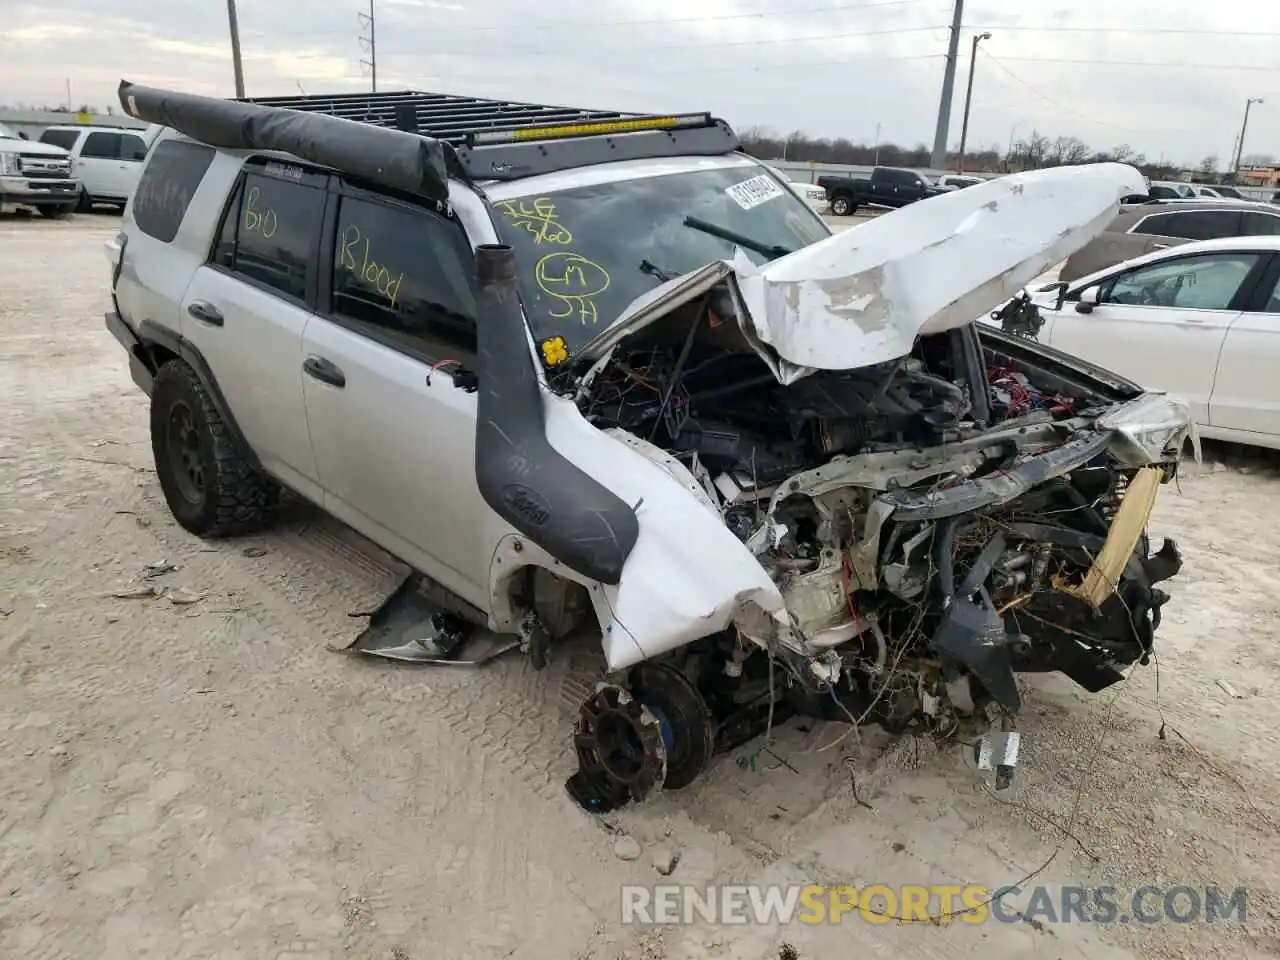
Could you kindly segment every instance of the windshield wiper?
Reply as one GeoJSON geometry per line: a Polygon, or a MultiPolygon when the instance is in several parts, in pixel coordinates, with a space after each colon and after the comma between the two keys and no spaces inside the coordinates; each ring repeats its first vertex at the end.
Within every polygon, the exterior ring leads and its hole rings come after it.
{"type": "Polygon", "coordinates": [[[780,245],[772,245],[764,243],[717,224],[689,216],[682,221],[684,226],[700,231],[757,252],[772,259],[792,253],[793,249],[780,245]]]}

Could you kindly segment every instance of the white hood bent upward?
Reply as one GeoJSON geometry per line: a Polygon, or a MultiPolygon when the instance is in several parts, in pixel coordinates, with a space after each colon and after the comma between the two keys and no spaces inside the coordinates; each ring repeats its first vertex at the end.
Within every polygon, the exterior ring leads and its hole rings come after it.
{"type": "Polygon", "coordinates": [[[740,251],[732,261],[716,262],[668,282],[640,298],[582,352],[596,357],[627,335],[726,279],[740,309],[742,331],[784,384],[819,369],[853,369],[897,359],[909,353],[917,337],[963,326],[1006,302],[1034,278],[1077,251],[1104,230],[1118,210],[1121,197],[1145,191],[1141,173],[1128,164],[1098,163],[1013,174],[920,201],[756,267],[740,251]]]}

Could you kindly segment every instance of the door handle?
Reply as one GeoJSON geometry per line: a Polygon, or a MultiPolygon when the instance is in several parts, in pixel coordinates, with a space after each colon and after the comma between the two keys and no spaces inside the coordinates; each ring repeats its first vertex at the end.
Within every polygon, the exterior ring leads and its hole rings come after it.
{"type": "Polygon", "coordinates": [[[303,365],[303,371],[313,378],[338,388],[343,388],[345,384],[345,375],[335,364],[323,357],[312,355],[305,359],[303,365]]]}
{"type": "Polygon", "coordinates": [[[1153,250],[1159,250],[1168,249],[1170,245],[1166,244],[1153,243],[1151,246],[1153,250]]]}
{"type": "Polygon", "coordinates": [[[220,327],[224,325],[224,318],[220,310],[211,304],[203,301],[194,301],[188,305],[187,312],[196,319],[209,325],[220,327]]]}
{"type": "Polygon", "coordinates": [[[1183,317],[1180,322],[1191,324],[1203,324],[1207,322],[1204,318],[1196,317],[1183,317]]]}

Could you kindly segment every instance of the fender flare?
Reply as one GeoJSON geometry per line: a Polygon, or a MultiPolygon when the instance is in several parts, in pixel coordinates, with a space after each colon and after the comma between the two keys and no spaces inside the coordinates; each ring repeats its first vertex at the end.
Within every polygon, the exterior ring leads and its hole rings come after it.
{"type": "Polygon", "coordinates": [[[255,470],[262,471],[261,463],[239,427],[208,362],[196,345],[180,334],[150,320],[143,320],[139,325],[136,335],[153,377],[160,368],[152,348],[159,347],[176,356],[193,369],[208,394],[233,441],[249,465],[255,470]]]}

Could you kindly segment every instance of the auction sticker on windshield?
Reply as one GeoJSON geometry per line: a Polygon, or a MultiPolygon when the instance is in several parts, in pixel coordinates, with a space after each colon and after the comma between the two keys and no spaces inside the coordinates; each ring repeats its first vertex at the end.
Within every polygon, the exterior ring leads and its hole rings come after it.
{"type": "Polygon", "coordinates": [[[726,188],[725,192],[744,210],[751,209],[776,197],[784,195],[784,190],[774,179],[767,175],[760,175],[732,185],[726,188]]]}

